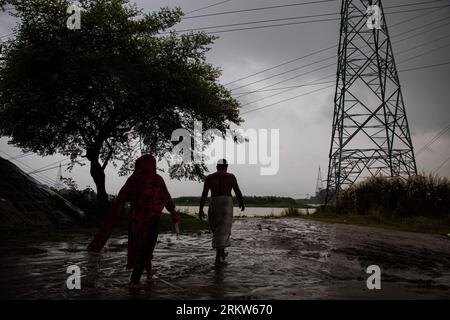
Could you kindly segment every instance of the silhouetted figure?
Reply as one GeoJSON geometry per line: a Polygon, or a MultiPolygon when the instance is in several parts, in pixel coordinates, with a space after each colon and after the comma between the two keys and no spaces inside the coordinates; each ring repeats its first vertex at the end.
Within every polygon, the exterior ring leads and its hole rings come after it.
{"type": "Polygon", "coordinates": [[[202,221],[205,215],[203,209],[210,189],[211,191],[211,201],[208,208],[208,219],[210,228],[213,234],[212,247],[216,249],[216,254],[215,265],[220,266],[224,262],[227,255],[225,248],[230,246],[230,238],[233,219],[233,200],[231,194],[232,188],[237,198],[242,212],[245,208],[243,197],[238,185],[236,177],[233,174],[227,173],[228,164],[225,159],[220,159],[217,164],[217,172],[206,177],[200,203],[199,217],[202,221]]]}
{"type": "Polygon", "coordinates": [[[170,212],[178,234],[178,214],[176,213],[175,206],[164,182],[163,178],[156,173],[156,161],[154,157],[150,155],[142,155],[136,162],[134,172],[119,192],[112,214],[96,234],[94,239],[87,249],[96,252],[100,252],[111,234],[113,225],[116,222],[123,210],[126,202],[130,202],[128,242],[128,248],[127,269],[133,269],[130,281],[130,288],[141,288],[140,279],[145,268],[147,271],[147,280],[150,280],[152,276],[151,263],[158,234],[158,225],[161,213],[164,207],[170,212]]]}

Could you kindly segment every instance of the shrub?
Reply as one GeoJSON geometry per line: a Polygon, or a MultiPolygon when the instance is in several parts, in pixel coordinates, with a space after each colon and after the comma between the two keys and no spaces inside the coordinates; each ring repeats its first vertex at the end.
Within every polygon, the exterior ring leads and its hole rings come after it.
{"type": "Polygon", "coordinates": [[[449,216],[450,212],[450,183],[448,179],[434,176],[415,176],[407,179],[399,178],[377,177],[373,177],[349,187],[340,194],[331,209],[339,214],[347,214],[369,215],[378,212],[382,215],[393,216],[402,216],[406,217],[413,216],[444,217],[449,216]]]}

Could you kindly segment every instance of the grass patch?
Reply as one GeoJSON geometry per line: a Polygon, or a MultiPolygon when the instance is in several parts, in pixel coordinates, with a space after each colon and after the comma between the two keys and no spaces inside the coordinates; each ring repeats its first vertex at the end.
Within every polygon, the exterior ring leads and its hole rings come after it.
{"type": "Polygon", "coordinates": [[[303,213],[296,207],[288,207],[282,211],[282,215],[278,218],[293,218],[302,217],[310,214],[308,210],[308,208],[303,208],[307,210],[305,211],[307,212],[303,213]]]}
{"type": "Polygon", "coordinates": [[[378,214],[364,215],[346,215],[319,212],[311,215],[302,215],[301,218],[307,220],[338,224],[360,225],[361,226],[374,227],[393,230],[411,232],[446,235],[450,233],[450,218],[432,218],[420,216],[408,217],[386,217],[378,214]]]}
{"type": "MultiPolygon", "coordinates": [[[[78,225],[74,225],[42,230],[4,230],[1,234],[1,239],[6,240],[24,240],[28,242],[40,242],[44,241],[53,242],[70,241],[79,236],[88,236],[93,237],[104,221],[100,220],[94,222],[91,220],[87,220],[78,225]]],[[[188,215],[184,213],[180,213],[180,230],[181,234],[191,234],[200,233],[210,229],[206,221],[201,221],[195,217],[188,215]]],[[[128,234],[128,220],[126,216],[122,216],[114,226],[112,234],[114,236],[124,236],[128,234]]],[[[159,233],[171,232],[175,232],[173,223],[169,214],[162,214],[159,225],[159,233]]]]}
{"type": "Polygon", "coordinates": [[[413,176],[406,179],[398,177],[394,178],[382,177],[373,177],[353,185],[342,191],[330,209],[333,213],[342,214],[369,215],[381,215],[389,217],[393,216],[398,217],[417,217],[422,216],[430,218],[442,219],[450,216],[450,181],[445,178],[441,178],[434,176],[413,176]]]}
{"type": "Polygon", "coordinates": [[[334,202],[324,208],[320,208],[314,215],[302,217],[306,219],[334,223],[353,224],[405,231],[438,234],[450,234],[450,183],[448,179],[435,176],[423,176],[419,175],[406,178],[372,177],[353,185],[342,191],[334,202]]]}
{"type": "Polygon", "coordinates": [[[286,208],[290,207],[295,208],[313,208],[313,206],[301,203],[297,204],[283,203],[271,203],[267,204],[245,204],[245,206],[249,208],[253,207],[258,208],[286,208]]]}
{"type": "MultiPolygon", "coordinates": [[[[203,231],[209,230],[209,226],[207,221],[201,221],[197,218],[193,216],[184,213],[180,213],[180,230],[181,234],[190,234],[199,233],[203,231]]],[[[175,232],[174,229],[173,223],[169,214],[162,214],[160,222],[160,232],[175,232]]]]}

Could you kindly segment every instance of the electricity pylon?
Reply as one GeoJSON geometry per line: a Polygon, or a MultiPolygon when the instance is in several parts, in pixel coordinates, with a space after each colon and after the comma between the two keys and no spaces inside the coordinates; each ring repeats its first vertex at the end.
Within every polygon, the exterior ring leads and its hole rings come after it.
{"type": "Polygon", "coordinates": [[[57,174],[56,182],[55,183],[55,187],[57,190],[61,190],[64,186],[63,182],[62,181],[62,167],[60,162],[57,174]]]}
{"type": "Polygon", "coordinates": [[[318,196],[320,192],[324,189],[323,186],[323,182],[322,178],[321,169],[319,165],[317,179],[316,178],[316,183],[315,196],[318,196]]]}
{"type": "Polygon", "coordinates": [[[341,17],[336,86],[334,101],[334,110],[327,182],[327,193],[326,202],[331,202],[342,189],[354,183],[360,178],[372,176],[407,177],[418,173],[399,79],[381,0],[342,0],[341,17]]]}

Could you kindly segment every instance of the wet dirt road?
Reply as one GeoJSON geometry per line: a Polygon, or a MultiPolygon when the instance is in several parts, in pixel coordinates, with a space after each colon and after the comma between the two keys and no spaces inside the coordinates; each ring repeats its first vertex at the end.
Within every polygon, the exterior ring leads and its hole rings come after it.
{"type": "Polygon", "coordinates": [[[27,244],[6,241],[1,244],[0,273],[0,298],[17,299],[395,299],[450,299],[450,237],[400,232],[355,226],[326,224],[298,219],[239,219],[233,224],[232,246],[229,250],[228,265],[218,269],[213,266],[215,252],[210,248],[210,235],[206,233],[178,238],[173,234],[161,234],[155,252],[154,264],[157,271],[155,278],[147,290],[130,292],[127,285],[129,273],[124,267],[126,259],[126,236],[109,240],[106,252],[100,255],[88,254],[84,249],[90,239],[81,235],[70,242],[54,242],[27,244]],[[80,266],[82,274],[81,290],[70,290],[66,288],[67,267],[74,264],[80,266]],[[381,268],[381,290],[368,290],[366,286],[366,267],[375,264],[381,268]]]}

